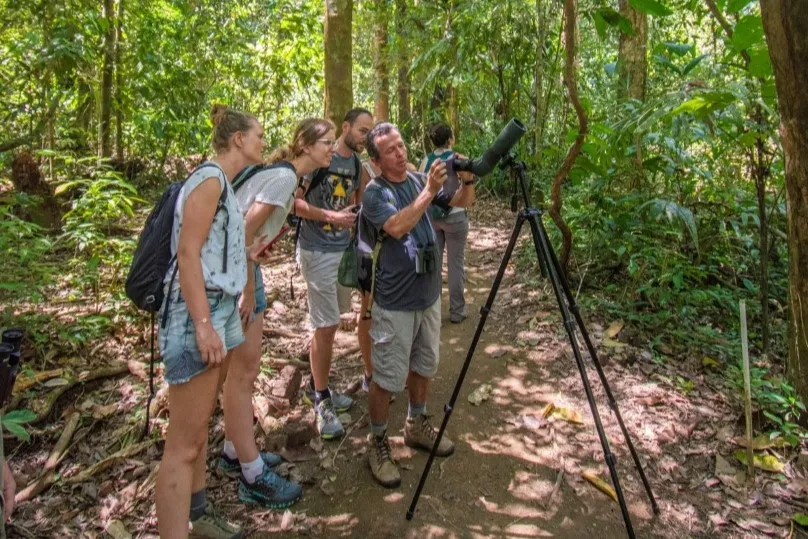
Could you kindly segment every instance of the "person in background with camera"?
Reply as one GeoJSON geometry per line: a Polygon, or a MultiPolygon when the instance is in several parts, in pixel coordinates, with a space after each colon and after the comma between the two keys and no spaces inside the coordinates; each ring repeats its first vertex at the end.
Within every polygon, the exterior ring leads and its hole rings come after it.
{"type": "MultiPolygon", "coordinates": [[[[259,370],[262,351],[263,315],[268,306],[260,263],[248,262],[248,282],[241,297],[239,308],[245,331],[246,342],[234,348],[224,387],[225,442],[218,466],[227,476],[239,478],[238,496],[242,502],[258,504],[270,508],[285,508],[299,500],[303,493],[300,485],[284,480],[271,469],[281,463],[281,457],[272,453],[258,451],[254,436],[252,395],[259,370]]],[[[318,143],[320,139],[333,140],[335,126],[328,120],[309,118],[300,123],[294,133],[291,144],[275,150],[268,161],[276,165],[255,173],[236,191],[236,197],[244,213],[247,243],[251,244],[261,237],[273,239],[278,235],[292,206],[299,178],[311,173],[315,169],[329,166],[334,150],[329,144],[318,143]]]]}
{"type": "MultiPolygon", "coordinates": [[[[392,458],[387,431],[390,394],[402,391],[407,385],[409,404],[404,430],[405,445],[430,451],[438,434],[426,414],[427,391],[439,364],[441,275],[434,234],[428,210],[434,203],[447,210],[451,207],[465,207],[475,200],[474,182],[463,182],[454,194],[441,189],[447,177],[446,163],[437,160],[426,175],[408,172],[406,147],[397,128],[392,123],[379,123],[369,132],[366,144],[368,153],[381,172],[380,176],[368,184],[362,199],[362,216],[380,235],[381,247],[377,256],[371,318],[373,377],[370,385],[369,404],[371,423],[368,458],[373,477],[383,486],[393,488],[401,483],[400,473],[392,458]]],[[[449,456],[454,450],[454,444],[444,435],[437,450],[437,456],[449,456]]]]}
{"type": "Polygon", "coordinates": [[[212,111],[214,160],[208,165],[199,167],[184,183],[176,205],[171,244],[177,260],[170,266],[165,279],[166,289],[163,312],[167,309],[167,323],[159,328],[159,344],[165,369],[164,376],[169,386],[169,422],[164,450],[156,485],[156,504],[159,532],[162,539],[184,539],[190,535],[196,538],[227,539],[243,537],[243,531],[217,516],[205,497],[208,428],[220,385],[226,373],[230,351],[245,341],[236,299],[247,283],[247,255],[254,257],[258,249],[246,250],[244,221],[229,180],[245,166],[262,162],[264,148],[263,129],[256,119],[248,114],[217,105],[212,111]],[[174,279],[175,264],[178,270],[174,279]]]}
{"type": "MultiPolygon", "coordinates": [[[[469,221],[466,209],[458,207],[452,208],[447,212],[438,207],[433,207],[430,212],[436,236],[440,263],[443,261],[444,245],[447,251],[448,267],[449,309],[450,323],[461,323],[467,316],[464,293],[465,275],[464,263],[465,251],[469,228],[469,221]]],[[[429,134],[430,139],[435,149],[425,157],[420,166],[421,173],[427,171],[436,160],[445,160],[455,155],[453,148],[455,140],[452,130],[447,124],[439,123],[431,128],[429,134]]],[[[463,181],[473,181],[473,175],[469,172],[458,172],[458,178],[463,181]]]]}
{"type": "Polygon", "coordinates": [[[334,147],[335,152],[327,169],[314,172],[309,183],[305,183],[295,202],[296,215],[302,218],[300,231],[298,256],[302,274],[307,283],[310,324],[314,331],[310,353],[312,375],[304,391],[304,399],[314,407],[318,432],[326,440],[341,437],[346,433],[336,414],[349,410],[353,403],[351,397],[329,389],[329,376],[334,341],[340,320],[340,313],[350,310],[350,289],[340,286],[337,281],[339,265],[344,252],[351,242],[351,229],[355,222],[356,195],[361,183],[362,168],[358,155],[364,148],[364,138],[373,125],[373,115],[365,109],[356,108],[347,112],[342,125],[342,134],[336,142],[332,136],[319,139],[320,144],[334,147]]]}

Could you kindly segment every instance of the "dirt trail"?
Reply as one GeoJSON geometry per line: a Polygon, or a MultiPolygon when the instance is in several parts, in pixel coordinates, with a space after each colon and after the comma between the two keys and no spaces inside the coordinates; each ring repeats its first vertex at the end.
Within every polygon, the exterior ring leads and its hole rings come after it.
{"type": "MultiPolygon", "coordinates": [[[[626,536],[618,505],[581,477],[586,471],[610,482],[580,378],[549,285],[541,278],[530,248],[509,266],[449,424],[448,433],[457,445],[454,456],[436,461],[412,522],[404,518],[427,455],[404,447],[401,431],[406,413],[407,397],[400,394],[391,407],[390,434],[404,476],[400,489],[387,490],[374,483],[366,463],[367,397],[360,394],[346,421],[349,436],[326,444],[306,437],[314,418],[311,408],[294,399],[272,414],[266,413],[282,364],[308,365],[296,358],[306,347],[305,284],[291,263],[291,244],[280,247],[277,262],[264,268],[272,302],[265,316],[265,359],[254,396],[258,409],[259,445],[272,449],[284,448],[283,473],[304,484],[304,499],[287,512],[247,508],[238,501],[236,482],[211,474],[207,495],[226,516],[247,526],[250,537],[290,536],[398,538],[449,537],[578,537],[619,538],[626,536]],[[491,385],[490,397],[474,407],[467,397],[485,383],[491,385]],[[567,411],[567,421],[560,414],[542,417],[548,403],[567,411]],[[290,274],[296,286],[294,301],[289,292],[290,274]],[[290,443],[290,431],[303,443],[290,443]]],[[[723,371],[705,366],[698,351],[681,349],[665,357],[653,356],[647,344],[651,337],[587,311],[584,316],[663,513],[655,519],[614,418],[609,411],[594,369],[588,369],[604,425],[618,460],[621,481],[638,538],[800,536],[789,524],[794,512],[808,509],[806,462],[773,447],[785,458],[783,474],[759,473],[755,491],[746,491],[742,468],[732,456],[742,431],[739,405],[723,371]]],[[[154,479],[166,425],[165,399],[158,397],[153,436],[161,441],[141,453],[111,466],[79,486],[61,480],[36,498],[17,507],[9,537],[104,537],[113,523],[140,539],[155,538],[154,479]]],[[[114,358],[130,360],[133,375],[100,382],[57,409],[31,446],[9,446],[20,487],[37,477],[62,427],[62,413],[71,401],[95,418],[83,427],[58,473],[68,479],[133,442],[142,425],[140,411],[146,396],[145,367],[136,368],[148,345],[148,328],[106,339],[114,358]]],[[[449,324],[445,302],[441,344],[441,365],[427,404],[437,426],[456,382],[515,218],[498,204],[480,200],[473,210],[467,262],[468,319],[460,325],[449,324]]],[[[341,389],[354,387],[363,369],[356,350],[355,331],[338,331],[331,386],[341,389]]],[[[209,469],[215,468],[224,431],[221,409],[212,421],[209,469]]],[[[281,393],[295,394],[296,378],[281,393]]]]}
{"type": "MultiPolygon", "coordinates": [[[[402,393],[391,406],[390,424],[394,453],[402,468],[402,485],[399,489],[387,490],[374,483],[366,462],[367,398],[360,395],[350,415],[354,421],[361,416],[366,419],[342,442],[327,442],[322,449],[329,457],[297,464],[310,484],[302,502],[295,506],[283,525],[283,517],[253,512],[256,538],[289,528],[294,515],[294,531],[319,535],[386,537],[584,537],[592,534],[606,538],[626,536],[618,505],[580,478],[581,471],[595,471],[608,481],[607,471],[575,366],[548,295],[549,290],[525,285],[523,277],[515,275],[511,264],[473,360],[447,431],[458,447],[452,457],[436,461],[412,522],[404,518],[427,457],[426,453],[412,450],[403,445],[402,431],[407,399],[402,393]],[[548,401],[580,412],[584,425],[572,424],[554,417],[544,420],[541,413],[548,401]],[[478,406],[472,406],[466,397],[483,383],[492,385],[491,397],[478,406]],[[523,312],[538,313],[529,326],[519,316],[523,312]],[[339,453],[333,471],[328,463],[339,446],[339,453]]],[[[495,226],[472,225],[467,259],[469,318],[462,324],[449,324],[445,300],[441,341],[441,363],[428,404],[435,426],[439,425],[463,363],[508,236],[510,224],[506,219],[495,226]]],[[[621,460],[622,480],[639,536],[649,536],[650,506],[639,496],[645,494],[629,467],[621,438],[614,438],[616,452],[621,460]]],[[[345,371],[361,372],[358,359],[353,358],[336,367],[345,371]]],[[[602,406],[601,413],[611,427],[608,409],[602,406]]],[[[354,338],[346,333],[340,340],[354,338]]]]}

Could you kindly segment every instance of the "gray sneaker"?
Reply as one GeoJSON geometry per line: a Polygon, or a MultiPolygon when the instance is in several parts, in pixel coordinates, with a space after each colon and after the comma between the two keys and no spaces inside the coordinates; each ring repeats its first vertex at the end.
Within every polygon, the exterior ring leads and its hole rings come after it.
{"type": "Polygon", "coordinates": [[[334,410],[334,406],[331,399],[324,399],[315,407],[316,421],[317,429],[322,439],[328,440],[342,437],[345,433],[344,429],[334,410]]]}
{"type": "MultiPolygon", "coordinates": [[[[330,389],[330,392],[334,410],[338,413],[343,413],[348,411],[353,405],[353,399],[346,395],[330,389]]],[[[306,404],[314,406],[315,400],[315,390],[311,388],[311,384],[307,384],[304,391],[303,400],[306,404]]]]}

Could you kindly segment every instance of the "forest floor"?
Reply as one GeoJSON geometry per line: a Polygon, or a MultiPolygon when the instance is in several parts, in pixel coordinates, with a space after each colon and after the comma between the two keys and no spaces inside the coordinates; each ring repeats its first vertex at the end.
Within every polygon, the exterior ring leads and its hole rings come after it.
{"type": "MultiPolygon", "coordinates": [[[[208,495],[231,520],[247,526],[251,537],[283,536],[432,537],[626,537],[618,504],[583,477],[587,473],[610,482],[592,416],[551,288],[534,264],[525,271],[509,265],[446,431],[458,446],[453,456],[436,460],[412,522],[404,517],[428,455],[403,446],[402,430],[407,398],[400,394],[391,407],[390,425],[394,454],[402,469],[402,486],[388,491],[374,483],[366,463],[367,397],[357,393],[355,406],[344,419],[349,434],[341,440],[324,443],[313,437],[313,413],[292,393],[308,377],[305,284],[290,262],[291,245],[282,246],[278,264],[263,270],[273,298],[264,320],[265,359],[255,395],[258,442],[279,452],[287,459],[281,471],[304,484],[304,499],[288,511],[266,511],[238,503],[236,482],[211,472],[208,495]],[[289,279],[294,273],[295,301],[289,295],[289,279]]],[[[736,390],[696,351],[659,358],[647,350],[650,337],[635,333],[621,322],[583,313],[609,381],[657,499],[661,514],[655,517],[589,357],[584,353],[603,424],[617,458],[620,479],[637,537],[808,537],[791,519],[796,512],[808,511],[807,462],[776,447],[765,447],[779,474],[758,470],[754,487],[748,489],[743,465],[733,456],[743,435],[743,409],[736,390]]],[[[154,482],[167,421],[164,390],[155,401],[152,437],[141,439],[148,366],[148,326],[120,327],[84,352],[63,355],[57,348],[34,367],[42,376],[29,390],[27,406],[40,414],[29,443],[5,440],[20,490],[42,477],[42,492],[19,504],[9,530],[9,537],[155,537],[154,482]],[[41,406],[57,391],[53,410],[41,406]]],[[[463,324],[450,324],[444,308],[440,368],[432,388],[429,407],[439,425],[466,355],[515,218],[498,204],[482,201],[473,210],[467,257],[467,298],[470,316],[463,324]]],[[[362,372],[353,322],[347,317],[337,339],[332,386],[354,393],[362,372]]],[[[48,315],[57,323],[93,306],[66,307],[55,292],[48,315]]],[[[209,468],[214,470],[223,434],[220,409],[212,423],[209,468]]],[[[526,229],[520,242],[530,241],[526,229]]]]}

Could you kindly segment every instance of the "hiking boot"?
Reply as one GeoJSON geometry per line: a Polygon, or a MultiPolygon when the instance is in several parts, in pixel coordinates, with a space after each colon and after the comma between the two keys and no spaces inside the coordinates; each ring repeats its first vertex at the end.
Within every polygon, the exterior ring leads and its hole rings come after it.
{"type": "MultiPolygon", "coordinates": [[[[224,453],[222,453],[218,463],[218,471],[222,473],[226,476],[234,479],[239,477],[241,473],[241,467],[238,459],[231,459],[224,453]]],[[[282,460],[280,456],[269,452],[260,452],[260,456],[263,461],[266,468],[271,469],[281,464],[282,460]]]]}
{"type": "Polygon", "coordinates": [[[208,502],[204,514],[197,519],[190,522],[189,529],[189,539],[243,539],[245,536],[243,530],[233,525],[216,515],[212,505],[208,502]]]}
{"type": "MultiPolygon", "coordinates": [[[[437,436],[437,430],[430,423],[428,416],[422,415],[415,419],[407,419],[405,424],[404,433],[404,441],[407,446],[415,448],[419,448],[431,451],[437,436]]],[[[454,451],[454,443],[444,434],[435,454],[441,457],[450,456],[454,451]]]]}
{"type": "Polygon", "coordinates": [[[371,433],[368,437],[369,446],[368,451],[368,462],[373,476],[379,484],[387,488],[397,488],[401,483],[401,478],[399,470],[392,458],[390,445],[388,437],[386,433],[380,437],[375,436],[371,433]]]}
{"type": "Polygon", "coordinates": [[[328,440],[341,437],[345,434],[343,427],[335,412],[333,404],[331,399],[324,399],[315,407],[316,421],[317,429],[322,439],[328,440]]]}
{"type": "Polygon", "coordinates": [[[247,483],[243,476],[239,477],[238,497],[244,504],[254,504],[273,509],[281,509],[289,507],[302,498],[302,488],[299,484],[284,479],[274,472],[266,468],[253,484],[247,483]]]}
{"type": "MultiPolygon", "coordinates": [[[[330,390],[333,407],[337,413],[343,413],[348,411],[353,405],[353,399],[344,394],[331,390],[330,390]]],[[[303,400],[306,404],[314,406],[315,400],[315,391],[310,384],[307,384],[304,391],[303,400]]]]}

